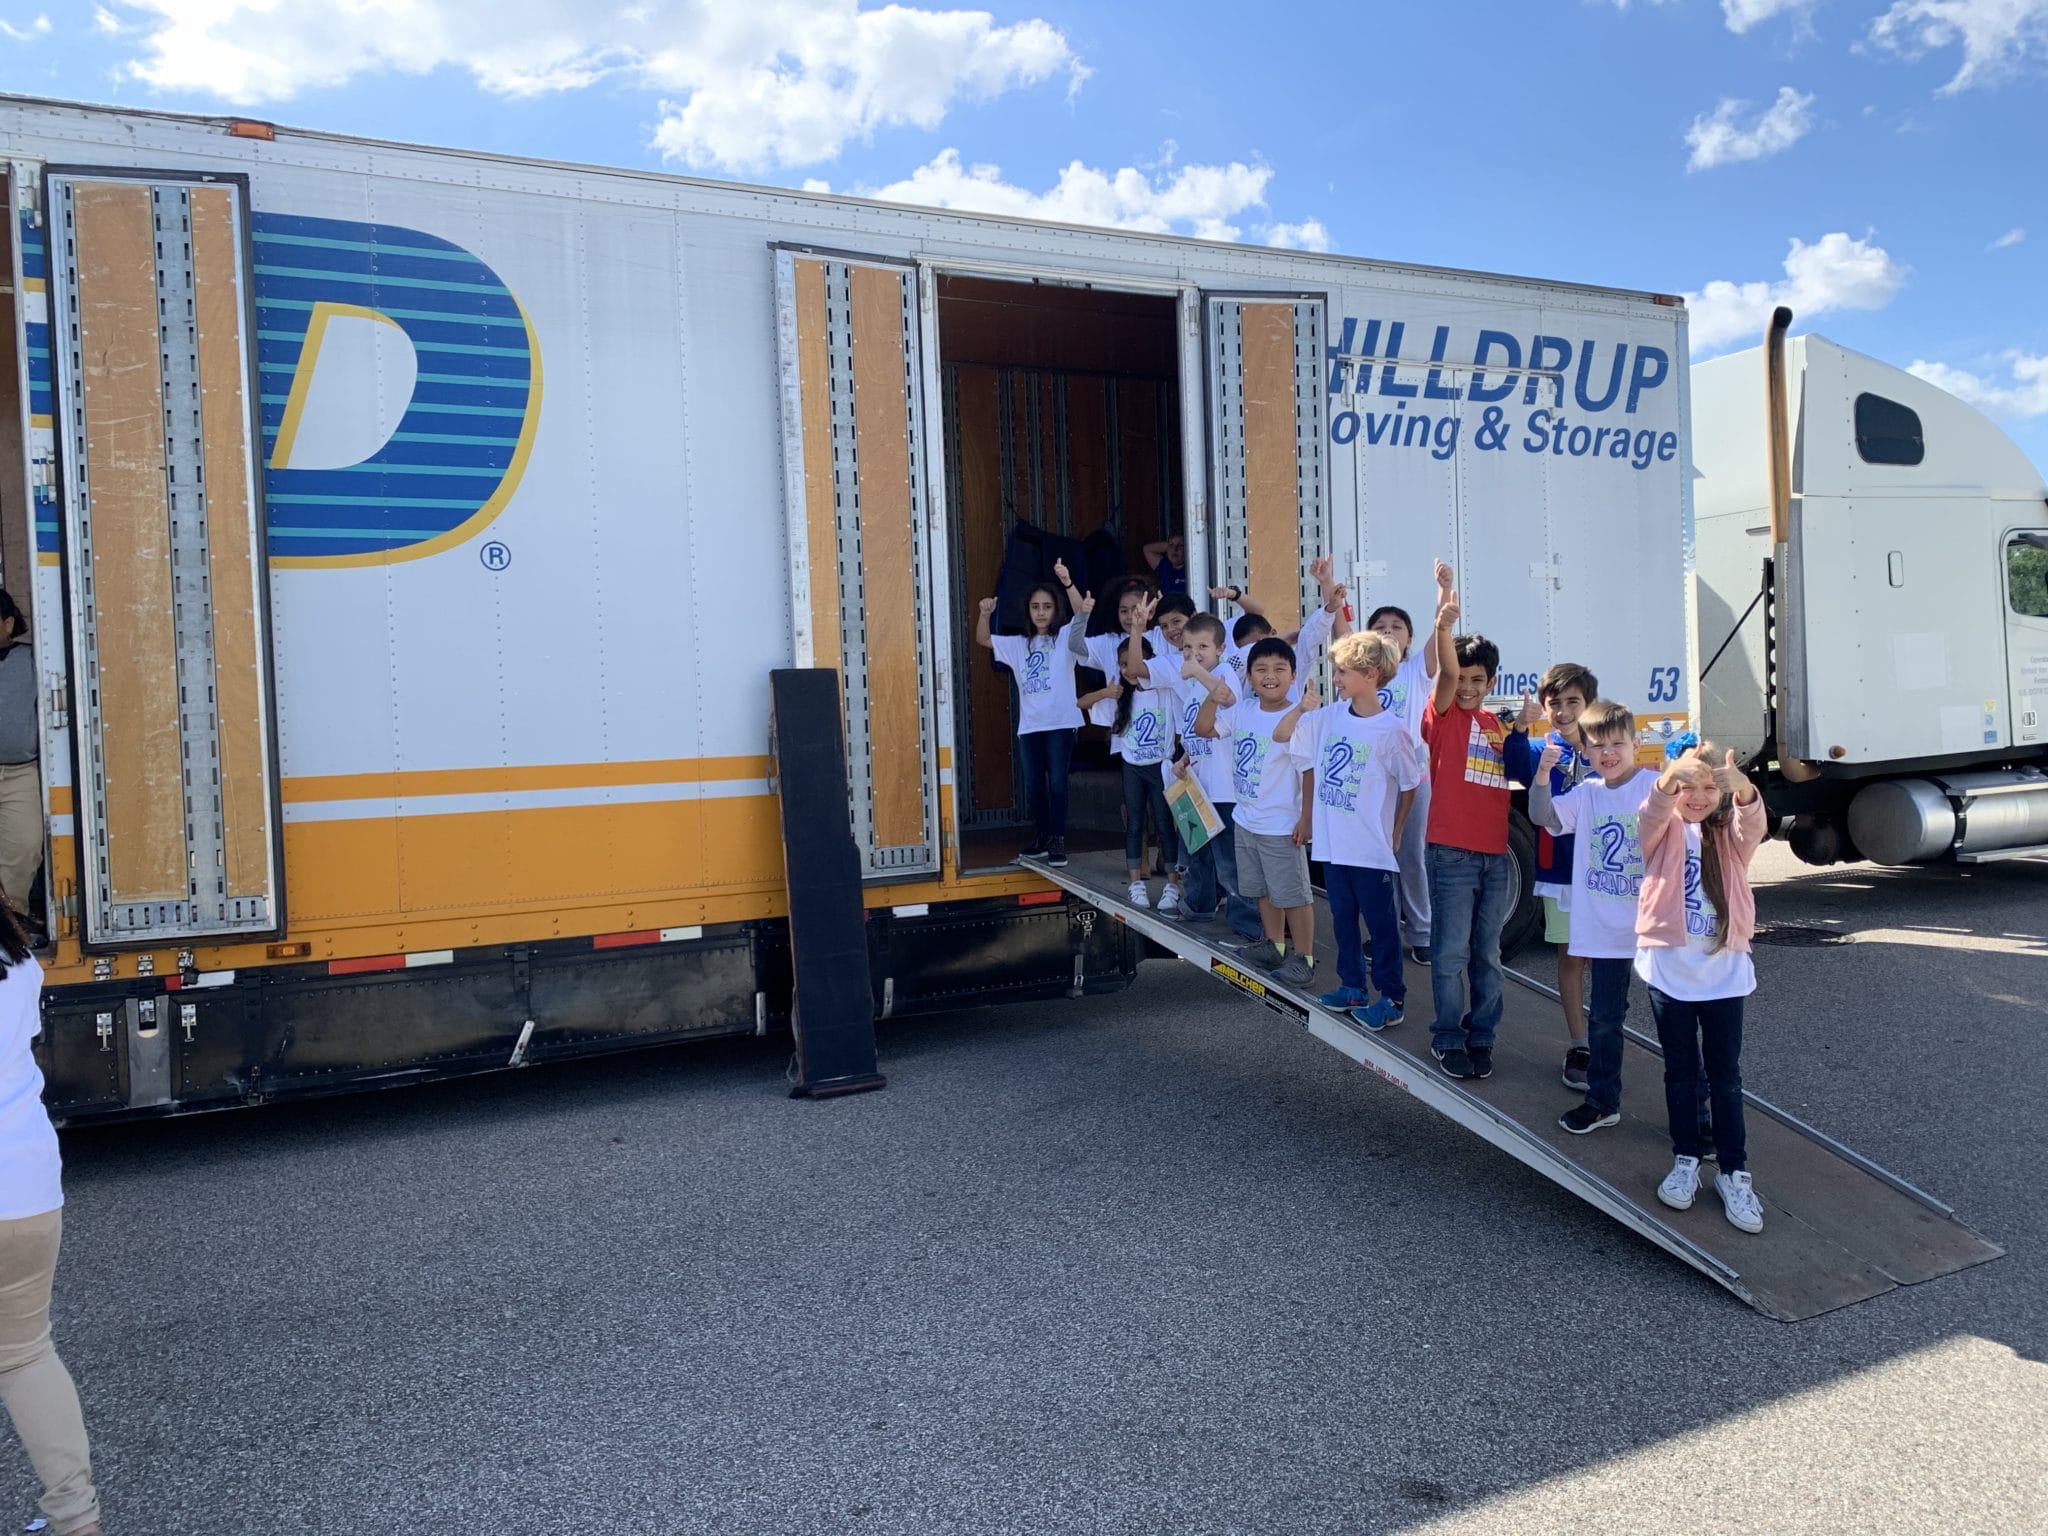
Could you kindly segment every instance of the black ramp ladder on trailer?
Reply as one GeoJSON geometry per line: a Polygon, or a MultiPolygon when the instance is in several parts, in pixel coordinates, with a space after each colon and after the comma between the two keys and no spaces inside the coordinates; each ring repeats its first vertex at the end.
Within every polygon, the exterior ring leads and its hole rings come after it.
{"type": "MultiPolygon", "coordinates": [[[[1312,1035],[1706,1274],[1772,1318],[1795,1321],[1996,1258],[2004,1252],[1957,1219],[1949,1208],[1752,1094],[1746,1094],[1751,1162],[1769,1171],[1759,1192],[1767,1209],[1764,1232],[1749,1235],[1730,1226],[1710,1190],[1685,1212],[1658,1203],[1654,1189],[1671,1163],[1663,1109],[1661,1058],[1650,1041],[1630,1031],[1623,1076],[1632,1103],[1653,1105],[1592,1136],[1571,1136],[1555,1123],[1573,1096],[1558,1083],[1555,1013],[1530,982],[1510,993],[1492,1077],[1469,1086],[1440,1072],[1429,1055],[1427,967],[1408,965],[1411,1010],[1403,1027],[1378,1035],[1235,962],[1231,950],[1129,901],[1122,862],[1114,855],[1079,855],[1064,869],[1027,861],[1048,879],[1163,947],[1307,1027],[1312,1035]]],[[[1335,953],[1327,909],[1318,904],[1319,953],[1335,953]]]]}

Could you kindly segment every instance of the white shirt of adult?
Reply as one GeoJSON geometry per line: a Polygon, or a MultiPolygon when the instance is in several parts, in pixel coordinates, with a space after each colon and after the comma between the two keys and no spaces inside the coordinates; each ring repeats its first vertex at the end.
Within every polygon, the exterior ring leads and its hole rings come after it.
{"type": "Polygon", "coordinates": [[[1655,784],[1656,774],[1640,768],[1618,788],[1610,788],[1601,777],[1588,778],[1552,802],[1565,833],[1574,834],[1569,954],[1581,958],[1632,959],[1636,953],[1635,924],[1645,863],[1638,833],[1638,816],[1655,784]]]}
{"type": "Polygon", "coordinates": [[[1348,701],[1339,700],[1302,716],[1290,743],[1299,763],[1311,773],[1310,784],[1314,858],[1347,867],[1392,871],[1400,868],[1391,838],[1399,793],[1417,788],[1423,777],[1420,757],[1402,719],[1385,710],[1361,717],[1353,712],[1348,701]]]}
{"type": "Polygon", "coordinates": [[[991,635],[991,648],[996,660],[1009,669],[1017,681],[1019,704],[1017,735],[1080,728],[1084,720],[1076,701],[1075,671],[1078,661],[1068,644],[1066,633],[1060,632],[1051,636],[991,635]]]}
{"type": "Polygon", "coordinates": [[[0,1220],[14,1220],[42,1214],[62,1207],[61,1162],[56,1134],[42,1100],[44,1080],[30,1046],[40,1027],[39,997],[42,980],[42,968],[32,956],[9,964],[6,976],[0,979],[0,1220]]]}
{"type": "Polygon", "coordinates": [[[1645,982],[1667,996],[1681,1001],[1706,1002],[1749,996],[1757,987],[1751,953],[1730,948],[1712,952],[1718,914],[1703,888],[1700,859],[1701,831],[1699,824],[1687,823],[1684,829],[1687,843],[1685,877],[1686,946],[1643,948],[1636,953],[1635,971],[1645,982]]]}
{"type": "Polygon", "coordinates": [[[1285,708],[1268,711],[1255,696],[1227,710],[1219,708],[1214,719],[1218,739],[1227,741],[1233,775],[1235,826],[1259,835],[1284,836],[1292,834],[1299,820],[1301,762],[1294,754],[1291,742],[1275,742],[1271,733],[1288,712],[1285,708]]]}

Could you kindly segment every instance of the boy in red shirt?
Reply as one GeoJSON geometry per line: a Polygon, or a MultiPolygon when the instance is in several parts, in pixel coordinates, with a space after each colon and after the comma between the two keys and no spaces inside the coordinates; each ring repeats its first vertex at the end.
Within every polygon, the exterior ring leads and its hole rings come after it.
{"type": "Polygon", "coordinates": [[[1453,636],[1460,609],[1454,589],[1438,609],[1433,640],[1440,661],[1423,721],[1431,788],[1426,837],[1426,860],[1432,914],[1433,1055],[1447,1074],[1460,1079],[1489,1077],[1495,1036],[1503,1010],[1502,933],[1516,899],[1508,853],[1510,790],[1506,769],[1508,737],[1521,732],[1537,710],[1525,697],[1522,715],[1511,729],[1483,705],[1497,677],[1498,646],[1478,634],[1453,636]]]}

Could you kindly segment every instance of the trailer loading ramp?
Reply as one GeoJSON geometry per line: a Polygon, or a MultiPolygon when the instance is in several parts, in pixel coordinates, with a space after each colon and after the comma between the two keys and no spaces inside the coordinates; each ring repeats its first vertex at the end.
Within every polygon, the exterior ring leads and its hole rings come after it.
{"type": "MultiPolygon", "coordinates": [[[[1674,1211],[1657,1202],[1654,1189],[1670,1166],[1659,1054],[1653,1040],[1631,1030],[1624,1059],[1624,1115],[1618,1127],[1573,1137],[1555,1123],[1576,1097],[1559,1082],[1558,1022],[1553,1003],[1525,978],[1507,993],[1508,1010],[1496,1043],[1494,1074],[1480,1083],[1445,1076],[1429,1055],[1428,968],[1408,964],[1409,1014],[1403,1025],[1379,1035],[1238,963],[1221,925],[1200,936],[1152,910],[1131,906],[1121,857],[1115,854],[1078,854],[1064,869],[1022,861],[1056,885],[1179,957],[1307,1027],[1312,1035],[1711,1277],[1766,1315],[1792,1322],[1996,1258],[2004,1252],[1960,1221],[1948,1207],[1752,1094],[1746,1094],[1748,1147],[1767,1217],[1761,1234],[1741,1233],[1727,1222],[1709,1183],[1689,1211],[1674,1211]]],[[[1334,985],[1334,944],[1327,906],[1318,901],[1319,991],[1334,985]]]]}

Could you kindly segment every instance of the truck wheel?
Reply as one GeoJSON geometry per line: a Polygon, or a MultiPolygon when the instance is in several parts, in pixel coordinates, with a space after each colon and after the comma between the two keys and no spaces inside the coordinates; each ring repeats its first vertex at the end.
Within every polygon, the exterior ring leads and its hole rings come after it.
{"type": "Polygon", "coordinates": [[[1539,938],[1543,930],[1542,907],[1534,891],[1536,862],[1536,831],[1522,811],[1515,807],[1510,813],[1508,857],[1515,902],[1503,931],[1501,950],[1504,959],[1513,955],[1523,947],[1539,938]]]}

